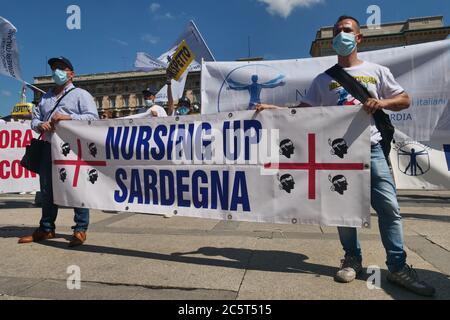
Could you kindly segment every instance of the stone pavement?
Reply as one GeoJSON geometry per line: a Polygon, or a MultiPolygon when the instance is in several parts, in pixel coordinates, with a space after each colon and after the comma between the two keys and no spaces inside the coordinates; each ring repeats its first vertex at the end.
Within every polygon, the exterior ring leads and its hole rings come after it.
{"type": "MultiPolygon", "coordinates": [[[[380,266],[382,270],[381,290],[368,290],[366,281],[370,274],[366,273],[354,283],[343,285],[333,281],[342,253],[335,228],[324,228],[323,232],[316,226],[281,225],[233,222],[177,217],[166,219],[160,216],[126,213],[108,213],[97,211],[91,212],[91,225],[86,245],[71,250],[67,246],[73,223],[73,210],[61,209],[57,222],[57,239],[38,244],[18,245],[17,238],[32,232],[39,220],[41,209],[33,207],[33,199],[29,196],[1,195],[0,203],[0,300],[31,299],[118,299],[206,300],[213,299],[227,300],[334,299],[421,299],[386,282],[385,254],[381,244],[375,215],[372,230],[364,230],[360,233],[366,267],[370,265],[380,266]],[[81,267],[81,290],[67,289],[68,267],[73,265],[81,267]]],[[[450,299],[450,192],[402,192],[400,198],[405,227],[405,240],[410,264],[414,265],[421,277],[436,286],[438,293],[434,299],[450,299]]]]}

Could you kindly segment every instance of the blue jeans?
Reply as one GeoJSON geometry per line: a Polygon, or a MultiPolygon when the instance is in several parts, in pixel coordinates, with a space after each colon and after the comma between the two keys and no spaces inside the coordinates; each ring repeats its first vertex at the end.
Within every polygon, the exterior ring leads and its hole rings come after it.
{"type": "MultiPolygon", "coordinates": [[[[378,214],[379,222],[379,228],[383,244],[387,254],[387,265],[390,272],[396,272],[402,269],[405,265],[407,256],[403,246],[403,227],[394,182],[381,147],[379,144],[371,148],[371,205],[378,214]]],[[[357,234],[357,228],[338,228],[340,239],[347,257],[350,256],[362,259],[361,249],[357,234]]]]}
{"type": "MultiPolygon", "coordinates": [[[[54,204],[53,198],[52,177],[52,169],[51,146],[50,144],[46,144],[41,161],[40,172],[40,184],[42,200],[42,217],[40,223],[40,230],[47,232],[55,231],[55,223],[58,211],[58,206],[54,204]]],[[[73,228],[75,232],[81,231],[83,232],[87,231],[89,224],[89,209],[79,208],[74,209],[75,214],[74,221],[77,225],[73,228]]]]}

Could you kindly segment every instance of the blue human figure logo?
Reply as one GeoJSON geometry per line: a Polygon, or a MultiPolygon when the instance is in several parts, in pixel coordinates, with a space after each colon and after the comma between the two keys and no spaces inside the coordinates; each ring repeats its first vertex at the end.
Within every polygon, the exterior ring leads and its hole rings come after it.
{"type": "Polygon", "coordinates": [[[410,162],[406,168],[404,172],[406,175],[409,169],[410,171],[410,176],[417,176],[417,167],[421,171],[421,175],[425,174],[424,170],[422,168],[419,164],[416,158],[420,156],[424,156],[428,155],[427,151],[424,150],[417,152],[413,147],[410,152],[408,152],[402,149],[399,150],[398,154],[401,155],[406,155],[410,157],[410,162]]]}
{"type": "Polygon", "coordinates": [[[264,83],[258,83],[259,78],[258,75],[253,75],[251,78],[252,84],[246,84],[240,83],[231,79],[227,80],[229,89],[239,91],[243,91],[247,90],[250,95],[250,100],[248,110],[254,110],[257,104],[261,104],[261,97],[260,99],[262,89],[271,89],[285,85],[285,82],[282,80],[286,77],[283,74],[274,79],[264,83]]]}

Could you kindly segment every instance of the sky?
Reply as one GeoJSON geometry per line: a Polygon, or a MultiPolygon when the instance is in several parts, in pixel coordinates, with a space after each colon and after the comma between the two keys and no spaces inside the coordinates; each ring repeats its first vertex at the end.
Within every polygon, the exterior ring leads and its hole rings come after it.
{"type": "MultiPolygon", "coordinates": [[[[376,5],[381,8],[381,23],[403,21],[412,17],[443,15],[445,25],[450,25],[450,0],[378,0],[164,0],[70,0],[22,0],[18,1],[2,1],[0,15],[13,23],[18,30],[16,36],[19,48],[22,74],[25,81],[33,82],[33,77],[51,73],[47,64],[48,58],[61,55],[71,59],[77,74],[124,71],[133,70],[136,52],[146,52],[155,57],[168,50],[190,20],[194,20],[217,61],[231,61],[249,56],[248,41],[250,36],[250,56],[261,56],[268,60],[288,59],[309,57],[310,47],[318,29],[323,26],[331,26],[341,14],[353,15],[364,25],[371,14],[366,12],[369,6],[376,5]],[[81,30],[69,30],[66,23],[70,15],[66,12],[70,5],[78,5],[81,15],[81,30]]],[[[10,113],[14,104],[18,102],[21,83],[13,79],[0,75],[0,117],[10,113]]],[[[32,101],[32,91],[27,90],[28,101],[32,101]]]]}

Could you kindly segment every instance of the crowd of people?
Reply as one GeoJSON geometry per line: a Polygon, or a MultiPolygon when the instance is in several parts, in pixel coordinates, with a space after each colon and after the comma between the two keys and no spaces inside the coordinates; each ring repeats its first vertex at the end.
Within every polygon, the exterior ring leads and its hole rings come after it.
{"type": "MultiPolygon", "coordinates": [[[[348,93],[343,95],[343,87],[327,73],[320,74],[315,79],[299,107],[329,106],[359,104],[372,116],[379,110],[401,111],[409,107],[411,102],[407,93],[396,81],[388,68],[359,59],[357,47],[363,41],[358,20],[349,16],[341,16],[334,26],[333,48],[338,55],[338,65],[353,77],[360,80],[372,97],[364,102],[358,101],[348,93]]],[[[371,126],[371,195],[372,205],[379,217],[379,226],[382,242],[386,250],[388,271],[388,280],[392,283],[424,296],[432,296],[436,292],[433,287],[420,280],[415,270],[406,263],[407,257],[404,247],[402,220],[397,199],[395,185],[384,153],[380,144],[383,138],[374,120],[371,126]]],[[[56,87],[45,94],[36,109],[32,122],[32,129],[44,135],[45,140],[49,142],[51,134],[60,121],[85,120],[95,120],[99,118],[93,97],[86,90],[75,88],[72,82],[74,75],[74,68],[70,61],[63,57],[49,59],[56,87]]],[[[20,238],[19,243],[31,243],[55,238],[55,224],[58,208],[53,202],[51,166],[51,149],[48,143],[40,171],[40,177],[43,207],[40,226],[31,236],[20,238]]],[[[335,278],[337,282],[349,283],[362,273],[362,254],[356,228],[339,228],[339,234],[345,256],[335,278]]],[[[188,100],[182,98],[175,107],[171,91],[171,79],[168,77],[168,111],[155,103],[155,92],[148,90],[143,92],[147,109],[144,115],[150,117],[162,117],[191,114],[198,112],[188,100]]],[[[86,234],[89,223],[89,209],[78,207],[75,211],[75,222],[74,233],[69,245],[73,247],[81,245],[86,241],[86,234]]],[[[267,109],[277,109],[281,107],[259,103],[255,108],[259,113],[267,109]]]]}
{"type": "MultiPolygon", "coordinates": [[[[168,100],[163,106],[155,102],[157,93],[152,88],[148,88],[141,92],[144,100],[144,108],[140,109],[137,114],[125,117],[125,118],[130,119],[136,118],[157,117],[182,116],[200,114],[201,111],[199,103],[190,101],[192,100],[187,96],[188,90],[175,104],[172,91],[172,78],[168,75],[166,80],[168,100]]],[[[112,112],[108,110],[102,114],[101,119],[113,119],[114,117],[112,112]]]]}

